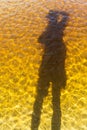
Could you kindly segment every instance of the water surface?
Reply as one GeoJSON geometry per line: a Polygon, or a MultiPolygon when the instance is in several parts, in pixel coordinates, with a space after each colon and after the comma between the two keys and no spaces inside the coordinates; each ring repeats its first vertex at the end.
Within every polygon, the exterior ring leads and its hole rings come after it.
{"type": "MultiPolygon", "coordinates": [[[[31,130],[31,123],[34,103],[35,101],[37,84],[39,76],[39,69],[41,65],[43,59],[44,51],[44,46],[38,42],[38,39],[44,31],[48,25],[48,20],[46,16],[49,12],[49,10],[54,10],[67,12],[69,15],[68,23],[64,31],[63,41],[66,47],[66,54],[65,67],[67,79],[65,90],[63,88],[61,91],[60,101],[61,113],[62,113],[61,118],[61,130],[87,130],[87,100],[86,102],[87,96],[87,90],[86,86],[87,82],[87,40],[86,31],[87,33],[87,18],[86,14],[87,10],[87,4],[86,0],[54,0],[56,1],[50,0],[18,0],[20,1],[15,0],[11,1],[12,0],[1,0],[0,3],[0,94],[0,130],[31,130]]],[[[51,130],[51,122],[53,110],[52,97],[52,86],[51,83],[48,91],[48,95],[44,98],[40,123],[39,130],[51,130]]]]}

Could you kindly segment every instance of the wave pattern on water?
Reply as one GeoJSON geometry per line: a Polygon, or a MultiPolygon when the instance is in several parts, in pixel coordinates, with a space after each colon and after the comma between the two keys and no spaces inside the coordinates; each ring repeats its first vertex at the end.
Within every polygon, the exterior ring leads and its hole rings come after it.
{"type": "MultiPolygon", "coordinates": [[[[87,130],[87,100],[86,102],[87,96],[87,75],[87,38],[86,34],[87,30],[87,19],[86,15],[87,9],[87,4],[86,0],[80,1],[82,0],[54,0],[56,1],[50,0],[34,0],[36,1],[30,0],[18,0],[20,1],[15,0],[11,1],[12,0],[1,0],[0,3],[0,93],[1,91],[0,98],[0,130],[27,130],[31,129],[31,120],[33,109],[33,107],[36,95],[36,90],[38,78],[39,69],[42,61],[42,57],[44,54],[44,46],[39,43],[38,40],[39,36],[43,33],[48,24],[48,20],[47,20],[46,16],[50,10],[66,11],[69,15],[69,19],[67,27],[64,31],[64,35],[63,39],[67,49],[66,53],[66,57],[65,66],[67,77],[67,82],[65,90],[61,91],[60,103],[62,115],[61,120],[61,130],[87,130]]],[[[52,92],[51,94],[52,89],[52,85],[50,83],[50,87],[48,91],[48,96],[44,99],[41,118],[39,129],[42,130],[51,130],[51,120],[53,111],[52,108],[52,92]]]]}

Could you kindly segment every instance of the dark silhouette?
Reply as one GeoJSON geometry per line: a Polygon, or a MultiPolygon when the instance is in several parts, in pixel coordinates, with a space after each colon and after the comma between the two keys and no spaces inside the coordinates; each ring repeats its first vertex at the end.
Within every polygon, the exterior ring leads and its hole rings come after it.
{"type": "Polygon", "coordinates": [[[60,130],[61,122],[61,117],[60,100],[60,92],[61,88],[65,88],[66,84],[66,79],[65,66],[66,48],[64,43],[63,40],[64,33],[63,32],[67,24],[68,16],[69,15],[65,12],[61,12],[50,10],[48,16],[47,14],[48,21],[48,25],[46,29],[39,38],[38,41],[42,44],[44,44],[44,54],[42,58],[42,62],[39,71],[39,76],[37,90],[37,94],[36,99],[34,105],[32,117],[31,128],[33,130],[38,130],[39,124],[40,124],[40,120],[42,105],[44,97],[47,96],[48,92],[48,88],[51,81],[52,85],[52,100],[53,108],[52,125],[52,130],[60,130]]]}

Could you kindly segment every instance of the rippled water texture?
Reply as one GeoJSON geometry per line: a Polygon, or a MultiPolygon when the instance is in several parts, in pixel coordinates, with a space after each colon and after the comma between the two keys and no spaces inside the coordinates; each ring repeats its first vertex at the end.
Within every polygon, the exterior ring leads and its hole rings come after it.
{"type": "MultiPolygon", "coordinates": [[[[38,39],[48,25],[48,21],[46,17],[50,10],[64,11],[69,14],[69,17],[67,25],[63,33],[64,33],[63,39],[67,50],[66,53],[65,68],[67,77],[67,81],[65,89],[61,91],[60,104],[62,116],[61,114],[61,130],[87,130],[87,1],[85,0],[17,0],[0,0],[0,130],[31,130],[31,121],[33,111],[33,107],[35,100],[37,83],[39,76],[38,74],[40,66],[42,62],[42,57],[44,53],[44,46],[39,43],[38,39]]],[[[42,110],[41,118],[39,128],[39,130],[51,130],[51,122],[53,110],[52,97],[52,88],[50,83],[48,95],[44,99],[42,110]]]]}

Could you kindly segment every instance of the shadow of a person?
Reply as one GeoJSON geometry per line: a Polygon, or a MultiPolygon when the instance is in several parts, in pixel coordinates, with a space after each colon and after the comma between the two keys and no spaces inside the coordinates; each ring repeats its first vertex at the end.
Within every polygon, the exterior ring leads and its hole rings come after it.
{"type": "Polygon", "coordinates": [[[31,130],[38,130],[39,124],[40,124],[40,120],[42,105],[44,97],[47,96],[48,92],[48,88],[50,84],[51,81],[52,85],[52,96],[53,112],[51,129],[54,130],[60,130],[61,122],[61,117],[60,100],[60,91],[62,87],[65,88],[66,84],[66,78],[65,67],[66,49],[65,45],[63,41],[64,32],[63,34],[63,32],[67,24],[68,19],[68,15],[66,12],[62,12],[50,10],[48,16],[47,14],[48,21],[48,25],[46,29],[41,35],[38,40],[41,44],[44,44],[44,54],[42,58],[42,62],[39,71],[39,76],[37,90],[37,94],[33,109],[32,119],[31,124],[31,130]]]}

